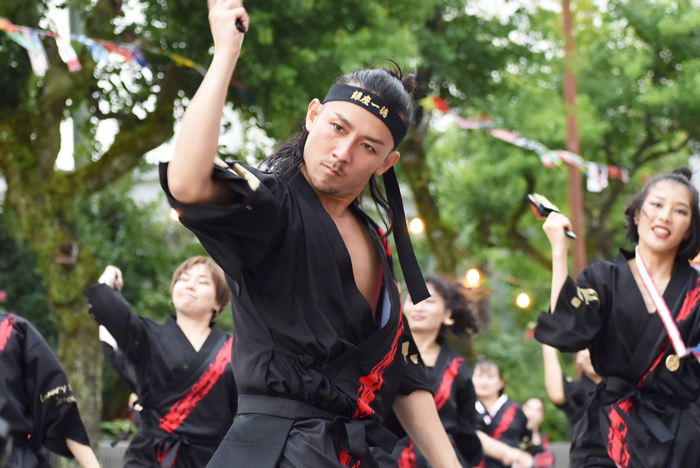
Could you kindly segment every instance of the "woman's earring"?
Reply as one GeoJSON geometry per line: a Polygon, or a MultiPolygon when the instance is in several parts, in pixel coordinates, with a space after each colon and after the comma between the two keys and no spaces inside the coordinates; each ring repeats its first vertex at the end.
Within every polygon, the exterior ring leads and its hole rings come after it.
{"type": "Polygon", "coordinates": [[[453,325],[454,325],[454,321],[451,317],[447,317],[443,322],[443,324],[449,327],[453,325]]]}

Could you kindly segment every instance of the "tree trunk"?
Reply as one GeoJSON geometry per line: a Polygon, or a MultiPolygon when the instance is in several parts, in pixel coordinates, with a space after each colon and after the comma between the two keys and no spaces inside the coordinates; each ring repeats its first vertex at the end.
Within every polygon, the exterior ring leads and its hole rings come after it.
{"type": "Polygon", "coordinates": [[[439,207],[430,189],[431,175],[426,162],[426,154],[424,146],[424,140],[429,127],[430,118],[428,113],[424,113],[423,117],[404,144],[402,149],[401,168],[403,173],[408,181],[414,196],[414,201],[419,215],[423,221],[428,242],[436,262],[436,271],[454,277],[457,272],[459,257],[456,253],[455,243],[458,236],[457,231],[441,219],[439,207]]]}
{"type": "Polygon", "coordinates": [[[36,255],[46,286],[48,306],[56,319],[58,332],[58,357],[65,370],[79,406],[80,412],[94,449],[98,447],[100,438],[102,361],[97,326],[88,313],[87,302],[82,293],[98,276],[98,269],[94,257],[87,249],[81,248],[63,212],[71,210],[72,200],[50,190],[42,193],[52,194],[44,198],[35,196],[41,188],[31,184],[17,184],[8,192],[7,203],[17,215],[22,229],[36,255]]]}

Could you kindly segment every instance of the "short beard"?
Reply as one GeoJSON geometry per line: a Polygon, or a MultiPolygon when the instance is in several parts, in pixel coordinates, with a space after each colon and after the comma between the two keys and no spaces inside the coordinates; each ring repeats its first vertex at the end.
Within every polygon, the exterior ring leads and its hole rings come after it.
{"type": "Polygon", "coordinates": [[[313,176],[310,175],[306,169],[305,164],[302,164],[300,168],[301,172],[305,177],[310,186],[317,192],[326,195],[333,196],[338,194],[340,190],[336,187],[324,185],[316,181],[313,176]]]}
{"type": "Polygon", "coordinates": [[[340,190],[336,187],[325,185],[320,184],[315,181],[313,177],[308,176],[307,180],[313,189],[317,192],[322,194],[327,195],[333,196],[338,194],[340,190]]]}

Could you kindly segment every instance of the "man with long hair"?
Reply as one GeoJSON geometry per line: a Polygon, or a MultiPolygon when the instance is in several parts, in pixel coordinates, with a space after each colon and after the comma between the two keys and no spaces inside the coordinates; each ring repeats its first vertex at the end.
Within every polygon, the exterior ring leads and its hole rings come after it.
{"type": "Polygon", "coordinates": [[[228,164],[216,159],[220,122],[228,86],[250,21],[241,0],[209,0],[210,20],[215,49],[212,65],[184,115],[172,162],[161,167],[161,182],[182,223],[193,231],[225,272],[232,294],[235,334],[232,360],[240,395],[239,416],[208,466],[213,467],[298,467],[377,466],[368,447],[377,446],[390,452],[397,439],[380,424],[392,407],[410,435],[436,468],[460,466],[438,417],[419,355],[403,317],[386,234],[360,208],[360,197],[366,186],[393,227],[400,259],[411,295],[417,301],[428,295],[410,245],[393,168],[400,156],[396,149],[408,130],[413,113],[410,95],[415,79],[384,70],[364,70],[341,77],[322,102],[315,98],[309,105],[303,134],[283,145],[267,161],[268,172],[237,162],[228,164]],[[384,175],[386,199],[374,179],[384,175]]]}

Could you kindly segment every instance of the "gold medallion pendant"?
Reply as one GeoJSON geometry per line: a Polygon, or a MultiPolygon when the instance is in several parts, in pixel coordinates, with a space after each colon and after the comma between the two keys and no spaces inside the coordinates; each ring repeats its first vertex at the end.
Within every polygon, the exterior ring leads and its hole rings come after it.
{"type": "Polygon", "coordinates": [[[680,357],[674,354],[670,354],[666,359],[665,364],[668,370],[672,372],[673,372],[677,371],[680,366],[680,357]]]}

